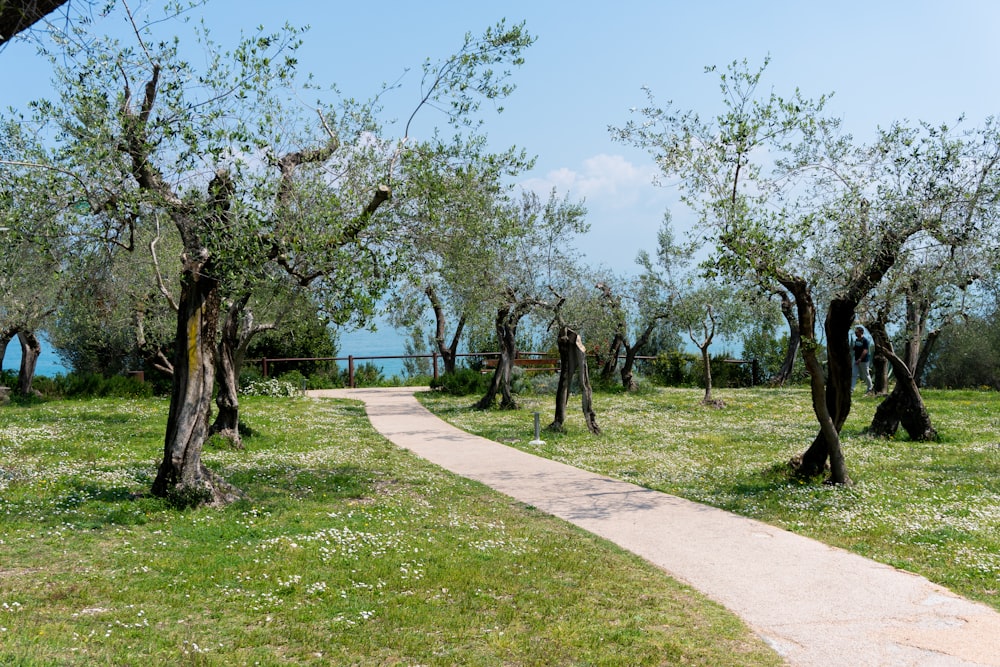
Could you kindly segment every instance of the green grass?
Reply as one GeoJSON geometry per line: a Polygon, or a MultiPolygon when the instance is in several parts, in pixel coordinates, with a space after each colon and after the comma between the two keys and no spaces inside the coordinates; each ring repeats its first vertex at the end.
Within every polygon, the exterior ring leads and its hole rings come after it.
{"type": "Polygon", "coordinates": [[[876,439],[863,435],[879,400],[856,393],[853,409],[842,435],[848,469],[855,483],[849,487],[833,487],[792,477],[786,462],[805,449],[818,431],[806,389],[753,389],[715,391],[727,404],[722,411],[700,406],[701,389],[656,389],[634,395],[596,394],[594,404],[602,436],[588,434],[578,408],[570,414],[566,434],[543,432],[544,446],[533,447],[533,411],[541,411],[543,425],[551,421],[553,398],[545,396],[524,397],[521,411],[470,411],[470,399],[427,394],[421,399],[429,408],[461,428],[569,464],[749,516],[856,552],[862,555],[922,575],[957,592],[1000,608],[1000,393],[970,391],[925,391],[926,404],[942,441],[926,443],[876,439]]]}
{"type": "Polygon", "coordinates": [[[777,665],[781,660],[732,615],[633,556],[597,538],[433,466],[393,446],[374,433],[356,403],[252,397],[242,404],[251,433],[242,452],[213,445],[204,453],[207,464],[246,491],[249,499],[222,509],[175,510],[147,494],[161,454],[167,404],[158,399],[64,401],[0,408],[0,665],[288,665],[777,665]]]}

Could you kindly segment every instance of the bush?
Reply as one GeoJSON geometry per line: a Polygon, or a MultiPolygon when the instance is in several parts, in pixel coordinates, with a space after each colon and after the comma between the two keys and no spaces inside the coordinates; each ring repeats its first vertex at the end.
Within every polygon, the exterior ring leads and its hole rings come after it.
{"type": "MultiPolygon", "coordinates": [[[[700,355],[678,351],[659,354],[651,365],[650,379],[658,385],[680,387],[704,387],[703,363],[700,355]]],[[[710,358],[713,387],[721,388],[730,387],[744,387],[752,385],[752,364],[726,363],[733,356],[725,352],[710,358]]]]}
{"type": "Polygon", "coordinates": [[[276,378],[278,381],[287,383],[302,390],[307,389],[307,379],[299,370],[293,370],[282,374],[276,378]]]}
{"type": "Polygon", "coordinates": [[[994,316],[990,318],[974,317],[944,329],[933,350],[928,362],[925,385],[934,388],[969,388],[988,387],[1000,391],[1000,321],[994,316]]]}
{"type": "Polygon", "coordinates": [[[664,386],[684,386],[689,387],[695,385],[694,373],[697,359],[694,355],[678,351],[660,353],[652,363],[651,379],[657,384],[664,386]]]}
{"type": "MultiPolygon", "coordinates": [[[[375,387],[385,385],[386,381],[380,366],[376,366],[373,362],[366,362],[355,366],[354,375],[355,387],[375,387]]],[[[345,369],[341,375],[344,387],[349,385],[349,376],[348,369],[345,369]]]]}
{"type": "Polygon", "coordinates": [[[95,373],[71,373],[65,376],[59,374],[53,378],[41,377],[36,378],[33,384],[34,388],[46,397],[88,398],[97,397],[134,398],[147,398],[154,395],[154,387],[150,384],[139,380],[132,376],[115,375],[107,376],[95,373]]]}
{"type": "Polygon", "coordinates": [[[299,395],[301,390],[301,385],[296,386],[295,384],[273,378],[268,379],[252,380],[242,387],[241,391],[244,395],[249,396],[286,397],[290,397],[299,395]]]}
{"type": "Polygon", "coordinates": [[[454,373],[441,375],[436,381],[432,380],[430,384],[432,389],[438,389],[447,394],[457,396],[464,396],[485,393],[488,387],[490,377],[470,368],[457,369],[454,373]]]}

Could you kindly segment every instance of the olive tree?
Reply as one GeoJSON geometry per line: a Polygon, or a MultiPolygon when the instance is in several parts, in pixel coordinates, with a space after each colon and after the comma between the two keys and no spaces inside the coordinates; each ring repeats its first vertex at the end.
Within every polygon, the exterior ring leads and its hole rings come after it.
{"type": "MultiPolygon", "coordinates": [[[[240,493],[202,464],[201,451],[209,430],[223,303],[239,301],[250,286],[288,279],[313,291],[335,319],[364,318],[385,289],[398,255],[391,244],[392,217],[386,209],[398,171],[398,157],[405,138],[385,138],[372,106],[335,98],[304,113],[296,95],[296,56],[301,31],[258,32],[227,52],[199,33],[209,60],[200,71],[183,54],[180,40],[154,36],[153,31],[170,23],[136,27],[136,43],[124,46],[111,39],[97,39],[67,60],[60,104],[37,106],[58,129],[49,168],[72,172],[90,209],[76,223],[103,229],[107,238],[126,239],[139,227],[161,219],[175,228],[181,242],[172,389],[163,456],[152,490],[155,495],[177,495],[198,502],[224,503],[240,493]]],[[[456,54],[438,63],[428,61],[418,107],[434,105],[448,110],[450,120],[469,118],[481,98],[496,98],[509,92],[506,66],[519,63],[521,51],[532,41],[522,27],[499,24],[477,39],[469,35],[456,54]]]]}
{"type": "Polygon", "coordinates": [[[847,266],[846,281],[827,308],[826,333],[829,344],[828,374],[817,357],[816,311],[808,269],[812,258],[823,251],[813,240],[855,238],[855,228],[868,222],[861,212],[859,196],[853,201],[840,189],[836,218],[781,205],[782,187],[792,183],[791,176],[803,173],[801,165],[831,151],[843,155],[847,145],[837,140],[837,124],[820,117],[825,100],[807,100],[797,90],[790,99],[758,92],[764,69],[750,71],[745,63],[733,63],[720,77],[724,111],[711,120],[704,120],[696,113],[658,107],[650,92],[650,104],[639,111],[644,119],[616,130],[616,137],[650,150],[665,175],[681,179],[684,201],[698,213],[700,225],[707,240],[714,246],[713,264],[734,277],[750,272],[779,283],[794,296],[803,343],[801,351],[811,379],[812,404],[821,432],[798,466],[801,473],[814,474],[829,460],[833,483],[850,483],[838,435],[849,408],[850,357],[846,336],[856,307],[891,265],[900,246],[919,227],[886,225],[865,236],[872,252],[857,255],[847,266]]]}
{"type": "Polygon", "coordinates": [[[429,307],[432,319],[432,347],[441,357],[446,375],[455,371],[459,346],[467,323],[481,314],[477,312],[489,282],[482,279],[485,268],[496,265],[502,258],[495,255],[509,231],[510,220],[505,206],[513,186],[504,182],[531,165],[531,161],[516,147],[498,154],[485,151],[485,137],[472,137],[469,141],[419,142],[404,152],[401,161],[406,191],[396,197],[407,270],[394,287],[390,310],[394,326],[423,329],[424,313],[429,307]],[[449,336],[449,321],[453,322],[449,336]]]}
{"type": "Polygon", "coordinates": [[[686,200],[699,211],[703,230],[716,247],[716,264],[729,273],[753,272],[767,280],[777,282],[793,296],[802,340],[801,352],[811,379],[812,403],[821,431],[795,464],[802,475],[816,475],[830,462],[830,483],[850,483],[838,435],[851,409],[851,354],[848,340],[860,306],[908,250],[938,236],[953,236],[982,223],[993,202],[996,143],[993,130],[965,143],[947,127],[895,125],[879,129],[875,141],[861,146],[839,131],[839,122],[821,117],[824,99],[812,103],[796,92],[792,98],[757,94],[763,71],[752,72],[736,63],[721,77],[725,111],[712,122],[703,122],[695,113],[677,113],[651,106],[642,111],[647,121],[628,125],[618,136],[650,148],[666,174],[679,176],[687,190],[686,200]],[[821,286],[826,295],[824,329],[827,348],[826,369],[818,358],[819,341],[815,329],[818,309],[813,297],[821,286]]]}
{"type": "Polygon", "coordinates": [[[500,356],[486,393],[476,405],[480,410],[492,407],[499,394],[501,408],[514,410],[517,406],[510,388],[517,352],[518,328],[522,320],[536,309],[553,303],[552,295],[566,285],[576,258],[572,242],[576,235],[584,233],[588,228],[582,203],[570,201],[568,194],[560,199],[553,188],[546,202],[530,190],[523,192],[520,202],[513,201],[508,204],[509,233],[503,237],[494,239],[496,264],[480,267],[480,275],[483,281],[484,305],[490,306],[495,315],[493,322],[500,356]]]}

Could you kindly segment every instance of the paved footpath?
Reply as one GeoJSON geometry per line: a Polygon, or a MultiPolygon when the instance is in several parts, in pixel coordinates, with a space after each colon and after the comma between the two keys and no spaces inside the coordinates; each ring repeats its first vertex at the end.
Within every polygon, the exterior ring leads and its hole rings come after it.
{"type": "Polygon", "coordinates": [[[1000,666],[1000,612],[965,599],[925,579],[762,523],[552,461],[463,432],[432,415],[415,400],[412,388],[314,391],[309,395],[364,400],[372,426],[392,442],[459,475],[476,480],[522,502],[570,522],[632,551],[736,613],[792,666],[1000,666]]]}

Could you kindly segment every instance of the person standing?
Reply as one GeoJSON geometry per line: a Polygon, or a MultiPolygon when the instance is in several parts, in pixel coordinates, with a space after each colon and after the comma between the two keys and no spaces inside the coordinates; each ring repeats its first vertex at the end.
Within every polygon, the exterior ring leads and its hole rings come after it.
{"type": "Polygon", "coordinates": [[[859,377],[863,377],[867,387],[866,394],[871,394],[873,387],[872,380],[870,374],[870,344],[865,335],[863,327],[859,325],[855,327],[854,332],[855,336],[852,343],[853,356],[854,360],[852,373],[851,392],[855,388],[859,377]]]}

